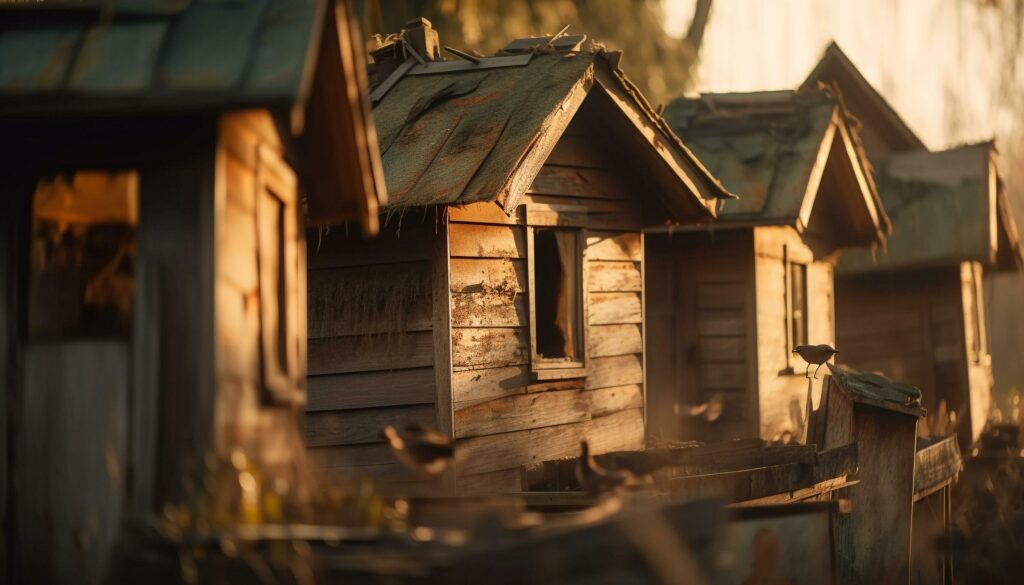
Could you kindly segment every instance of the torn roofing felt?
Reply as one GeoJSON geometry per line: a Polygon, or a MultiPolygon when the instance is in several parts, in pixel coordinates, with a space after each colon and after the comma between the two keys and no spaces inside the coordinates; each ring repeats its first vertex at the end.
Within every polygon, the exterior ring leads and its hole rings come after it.
{"type": "MultiPolygon", "coordinates": [[[[875,188],[871,168],[860,144],[856,124],[833,89],[813,88],[795,92],[791,90],[732,94],[706,94],[696,98],[679,98],[666,108],[666,120],[710,171],[721,180],[728,190],[739,195],[739,200],[724,202],[719,214],[719,223],[806,225],[807,199],[816,196],[816,182],[821,179],[820,157],[824,154],[832,165],[833,142],[838,140],[851,160],[847,164],[846,174],[860,177],[849,181],[858,185],[851,190],[851,203],[868,219],[860,237],[861,244],[882,243],[890,228],[889,221],[875,188]]],[[[840,194],[825,192],[824,196],[832,197],[840,194]]]]}
{"type": "Polygon", "coordinates": [[[447,70],[434,74],[404,75],[373,108],[389,195],[389,208],[400,208],[496,201],[510,214],[534,178],[518,174],[527,158],[552,147],[586,97],[595,91],[616,92],[622,96],[614,113],[635,121],[635,133],[645,136],[643,143],[671,173],[674,184],[662,185],[662,195],[688,199],[668,209],[700,209],[702,216],[713,216],[717,199],[732,197],[700,164],[602,51],[537,53],[524,66],[447,70]]]}
{"type": "Polygon", "coordinates": [[[879,189],[895,227],[885,251],[850,250],[839,259],[838,271],[846,274],[920,267],[954,266],[963,261],[978,261],[987,267],[999,270],[1020,270],[1022,263],[1017,228],[1006,194],[996,174],[995,147],[990,141],[937,152],[917,150],[898,153],[888,157],[879,174],[879,189]]]}
{"type": "Polygon", "coordinates": [[[918,388],[908,384],[895,381],[879,374],[868,372],[857,372],[827,363],[831,376],[838,384],[839,388],[856,402],[862,402],[923,417],[924,411],[920,409],[922,394],[918,388]]]}

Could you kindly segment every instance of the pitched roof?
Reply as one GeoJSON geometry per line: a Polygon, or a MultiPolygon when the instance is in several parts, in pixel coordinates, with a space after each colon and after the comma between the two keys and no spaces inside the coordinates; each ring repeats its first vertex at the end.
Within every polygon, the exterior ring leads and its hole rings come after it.
{"type": "Polygon", "coordinates": [[[975,260],[998,270],[1019,270],[1022,264],[1017,228],[995,165],[996,150],[992,142],[984,142],[937,152],[917,150],[894,154],[888,158],[879,175],[880,192],[894,222],[894,231],[885,251],[849,250],[839,259],[838,270],[844,274],[957,264],[963,261],[975,260]]]}
{"type": "Polygon", "coordinates": [[[0,116],[103,115],[159,115],[189,111],[225,111],[252,107],[267,108],[282,116],[295,138],[312,143],[305,150],[311,164],[298,166],[312,171],[306,181],[309,218],[322,223],[361,219],[365,233],[376,233],[377,203],[386,197],[369,107],[362,44],[347,4],[324,0],[249,0],[242,2],[207,0],[58,0],[46,3],[0,4],[0,116]]]}
{"type": "Polygon", "coordinates": [[[412,70],[389,87],[374,109],[391,208],[496,201],[511,213],[584,100],[599,94],[610,105],[611,125],[625,129],[635,142],[626,151],[631,156],[653,157],[645,169],[654,179],[663,203],[679,220],[713,216],[717,199],[732,196],[711,176],[666,125],[617,67],[617,55],[599,51],[557,52],[483,58],[478,66],[467,62],[435,62],[412,70]]]}
{"type": "Polygon", "coordinates": [[[824,174],[831,171],[841,176],[839,194],[823,188],[827,197],[844,196],[843,222],[856,222],[859,245],[883,241],[889,229],[888,219],[875,190],[871,169],[859,143],[857,129],[834,92],[816,88],[806,90],[703,95],[698,98],[679,98],[666,108],[666,119],[709,170],[722,181],[726,188],[740,196],[738,200],[725,202],[719,214],[719,223],[750,225],[776,224],[793,225],[802,230],[807,227],[824,174]]]}
{"type": "Polygon", "coordinates": [[[837,44],[833,41],[827,47],[822,57],[800,87],[805,88],[813,88],[820,82],[837,84],[842,88],[844,99],[852,112],[863,119],[871,119],[873,127],[892,150],[919,149],[927,148],[922,141],[877,90],[871,85],[837,44]]]}

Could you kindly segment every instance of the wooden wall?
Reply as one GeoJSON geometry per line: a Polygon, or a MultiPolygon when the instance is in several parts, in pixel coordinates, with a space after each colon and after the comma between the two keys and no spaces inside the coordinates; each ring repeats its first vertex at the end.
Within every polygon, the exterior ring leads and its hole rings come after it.
{"type": "MultiPolygon", "coordinates": [[[[807,272],[808,340],[810,344],[835,344],[833,265],[827,261],[814,259],[811,251],[792,227],[754,227],[754,268],[757,293],[756,316],[759,388],[760,436],[767,439],[778,439],[787,431],[799,437],[805,416],[808,381],[804,378],[805,363],[793,355],[788,342],[787,291],[787,277],[786,258],[809,263],[807,272]]],[[[811,381],[815,406],[820,396],[821,385],[820,380],[811,381]]]]}
{"type": "Polygon", "coordinates": [[[263,343],[265,329],[279,325],[267,319],[267,302],[275,314],[281,306],[287,314],[280,326],[286,329],[305,325],[305,271],[296,269],[304,264],[304,235],[300,227],[297,184],[293,171],[283,162],[282,147],[270,114],[262,109],[222,116],[216,157],[215,200],[215,360],[214,449],[227,462],[240,448],[252,466],[261,470],[265,478],[277,475],[287,478],[293,488],[301,483],[303,449],[296,419],[303,396],[305,372],[302,335],[292,329],[283,334],[283,347],[268,350],[274,356],[296,353],[285,368],[284,395],[271,396],[265,362],[272,359],[263,343]],[[283,238],[281,266],[294,265],[294,279],[279,287],[276,280],[285,276],[272,273],[273,286],[268,286],[267,267],[276,262],[260,249],[260,234],[283,238]],[[272,215],[258,211],[265,188],[291,203],[284,208],[281,226],[275,208],[272,215]]]}
{"type": "Polygon", "coordinates": [[[452,363],[452,390],[455,435],[461,446],[457,483],[461,492],[519,490],[521,465],[578,454],[580,439],[587,438],[598,452],[642,447],[644,439],[643,398],[643,237],[638,228],[641,209],[621,172],[584,130],[573,124],[555,148],[514,217],[508,218],[492,203],[483,203],[450,209],[452,363]],[[588,372],[585,378],[531,384],[527,244],[527,225],[560,225],[585,228],[585,291],[588,307],[588,372]],[[570,213],[556,206],[572,206],[570,213]]]}
{"type": "Polygon", "coordinates": [[[975,314],[970,308],[970,299],[965,299],[961,271],[955,267],[840,278],[837,284],[837,328],[841,362],[859,370],[880,371],[890,377],[916,386],[922,390],[922,405],[931,413],[935,412],[940,401],[945,400],[949,410],[957,412],[960,420],[958,430],[965,447],[976,439],[973,423],[975,406],[982,409],[977,433],[984,423],[991,382],[990,365],[983,360],[971,359],[968,352],[974,327],[964,327],[964,319],[972,319],[975,314]]]}
{"type": "Polygon", "coordinates": [[[649,406],[648,439],[654,442],[663,439],[695,439],[709,441],[758,435],[757,359],[752,233],[749,229],[729,231],[648,235],[646,248],[648,265],[646,273],[648,330],[647,397],[649,406]],[[701,416],[688,414],[687,407],[699,406],[716,396],[722,396],[723,408],[720,418],[712,422],[701,416]]]}

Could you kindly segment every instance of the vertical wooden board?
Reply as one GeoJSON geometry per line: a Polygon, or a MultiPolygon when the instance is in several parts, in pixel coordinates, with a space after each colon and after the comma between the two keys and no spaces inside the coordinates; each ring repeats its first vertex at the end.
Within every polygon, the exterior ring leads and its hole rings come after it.
{"type": "Polygon", "coordinates": [[[468,474],[486,473],[565,457],[576,456],[580,453],[580,442],[585,439],[590,443],[593,452],[600,453],[616,450],[634,450],[642,448],[644,439],[644,429],[642,413],[639,409],[631,409],[581,423],[476,437],[459,441],[459,470],[468,474]]]}
{"type": "Polygon", "coordinates": [[[251,302],[251,297],[243,293],[227,282],[222,282],[216,286],[217,332],[218,351],[216,368],[219,376],[238,381],[246,381],[257,383],[260,379],[259,314],[257,303],[251,302]]]}
{"type": "Polygon", "coordinates": [[[588,374],[585,385],[586,389],[594,389],[631,384],[641,384],[643,380],[643,365],[639,355],[630,355],[591,359],[588,370],[588,374]]]}
{"type": "Polygon", "coordinates": [[[590,419],[589,408],[590,404],[589,397],[579,390],[563,390],[510,396],[469,406],[456,411],[455,415],[456,437],[463,438],[554,426],[584,421],[590,419]]]}
{"type": "Polygon", "coordinates": [[[492,399],[514,394],[525,393],[529,380],[529,366],[511,366],[505,367],[457,371],[453,373],[453,396],[456,404],[467,404],[479,401],[492,399]]]}
{"type": "Polygon", "coordinates": [[[592,293],[588,295],[588,321],[590,325],[642,323],[642,302],[640,293],[626,292],[628,293],[592,293]]]}
{"type": "Polygon", "coordinates": [[[529,322],[526,294],[507,294],[499,292],[480,292],[478,293],[452,293],[452,326],[457,327],[527,327],[529,322]]]}
{"type": "MultiPolygon", "coordinates": [[[[450,255],[450,224],[444,224],[441,228],[442,232],[434,241],[431,260],[433,337],[435,386],[435,423],[439,432],[450,437],[454,436],[454,420],[452,382],[452,375],[454,359],[454,342],[451,323],[451,283],[452,275],[450,255]]],[[[441,485],[449,491],[455,488],[455,470],[453,464],[441,477],[441,485]]]]}
{"type": "Polygon", "coordinates": [[[435,238],[439,237],[432,222],[429,226],[408,226],[396,231],[385,227],[377,238],[365,239],[354,233],[346,233],[345,227],[317,228],[307,230],[308,252],[308,265],[310,270],[407,262],[428,261],[435,238]]]}
{"type": "Polygon", "coordinates": [[[257,290],[256,225],[254,212],[228,202],[223,209],[222,222],[218,231],[218,265],[220,274],[241,290],[246,291],[257,290]]]}
{"type": "Polygon", "coordinates": [[[452,360],[455,367],[487,368],[526,364],[530,359],[528,333],[524,328],[457,328],[452,331],[452,360]]]}
{"type": "Polygon", "coordinates": [[[449,223],[451,256],[456,257],[483,258],[526,258],[526,241],[524,228],[517,226],[508,226],[460,223],[449,223]]]}
{"type": "Polygon", "coordinates": [[[432,332],[415,332],[402,334],[383,334],[375,336],[354,336],[314,339],[309,341],[309,374],[313,375],[432,366],[434,357],[432,332]]]}
{"type": "Polygon", "coordinates": [[[638,292],[642,290],[642,284],[639,262],[626,262],[592,261],[587,265],[587,291],[592,292],[638,292]]]}
{"type": "Polygon", "coordinates": [[[453,258],[450,265],[451,280],[450,285],[451,292],[492,292],[510,294],[526,292],[527,280],[526,265],[524,261],[516,259],[475,259],[453,258]]]}
{"type": "Polygon", "coordinates": [[[627,261],[642,262],[642,250],[640,232],[600,232],[592,231],[587,233],[587,245],[586,256],[588,260],[627,261]]]}
{"type": "Polygon", "coordinates": [[[414,368],[385,371],[379,371],[348,374],[332,374],[308,377],[307,382],[307,411],[335,410],[432,403],[435,399],[435,376],[432,368],[414,368]]]}
{"type": "Polygon", "coordinates": [[[414,423],[432,425],[436,424],[435,409],[433,405],[410,406],[362,409],[346,411],[328,411],[307,413],[305,420],[305,428],[308,446],[315,447],[381,442],[381,434],[385,426],[392,425],[398,426],[414,423]]]}
{"type": "Polygon", "coordinates": [[[744,309],[746,302],[746,288],[744,282],[699,282],[697,289],[697,306],[702,309],[744,309]]]}
{"type": "Polygon", "coordinates": [[[594,358],[642,353],[643,349],[643,341],[641,337],[641,326],[636,324],[614,324],[612,325],[592,325],[589,329],[589,356],[594,358]]]}
{"type": "Polygon", "coordinates": [[[631,385],[618,386],[585,391],[589,399],[589,412],[591,417],[598,417],[629,409],[640,409],[643,405],[643,395],[642,386],[638,384],[629,384],[631,385]]]}

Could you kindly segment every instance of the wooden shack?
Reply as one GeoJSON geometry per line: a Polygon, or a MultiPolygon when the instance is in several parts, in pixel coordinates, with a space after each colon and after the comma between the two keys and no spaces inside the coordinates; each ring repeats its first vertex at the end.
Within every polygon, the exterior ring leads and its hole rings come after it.
{"type": "Polygon", "coordinates": [[[852,119],[835,93],[816,88],[794,91],[710,95],[672,102],[665,113],[669,123],[713,174],[741,199],[725,202],[715,225],[688,229],[668,228],[649,230],[647,238],[648,270],[649,355],[647,361],[652,433],[658,437],[710,440],[757,436],[773,440],[800,439],[804,422],[808,389],[804,362],[791,351],[800,344],[834,343],[833,270],[839,251],[851,246],[870,246],[884,242],[889,227],[852,119]],[[699,414],[704,403],[721,403],[721,416],[712,422],[699,414]]]}
{"type": "MultiPolygon", "coordinates": [[[[305,398],[305,277],[302,201],[307,202],[311,221],[362,220],[365,232],[374,232],[383,182],[369,110],[361,43],[343,2],[205,3],[138,1],[127,3],[6,4],[0,10],[0,163],[4,180],[0,209],[0,358],[3,449],[2,494],[4,560],[0,582],[99,583],[121,526],[184,500],[206,525],[242,517],[238,504],[272,484],[285,501],[300,494],[298,413],[305,398]],[[211,489],[209,473],[231,461],[235,470],[222,508],[203,508],[201,492],[211,489]]],[[[268,520],[257,496],[244,512],[248,521],[268,520]]]]}
{"type": "Polygon", "coordinates": [[[427,423],[458,439],[457,484],[460,490],[519,490],[521,465],[578,453],[580,440],[587,437],[598,452],[641,447],[644,441],[644,226],[711,220],[723,189],[692,156],[618,68],[619,54],[579,49],[580,37],[516,40],[497,56],[447,61],[435,60],[436,33],[418,19],[402,37],[411,40],[405,51],[379,49],[375,56],[408,55],[397,67],[382,56],[375,64],[378,73],[389,71],[371,95],[389,194],[384,232],[371,246],[348,238],[340,227],[310,236],[310,371],[306,431],[312,454],[330,476],[417,479],[395,461],[379,434],[386,424],[427,423]]]}
{"type": "Polygon", "coordinates": [[[866,454],[858,460],[857,484],[840,492],[841,496],[850,498],[853,513],[840,519],[836,531],[838,569],[841,583],[907,583],[911,573],[911,555],[913,504],[916,494],[915,475],[917,448],[917,422],[926,413],[921,408],[921,391],[913,386],[872,373],[852,371],[829,364],[819,407],[811,418],[810,438],[825,449],[832,449],[855,442],[859,453],[866,454]]]}
{"type": "Polygon", "coordinates": [[[965,448],[975,442],[984,428],[991,405],[992,376],[984,279],[986,273],[1021,270],[1021,257],[1016,226],[996,166],[996,153],[993,143],[980,143],[938,152],[921,150],[900,152],[887,157],[879,168],[879,187],[884,203],[892,212],[894,232],[885,251],[854,251],[840,259],[837,275],[840,288],[835,301],[842,361],[857,368],[882,371],[923,388],[926,406],[931,412],[944,411],[955,413],[957,431],[965,448]]]}

